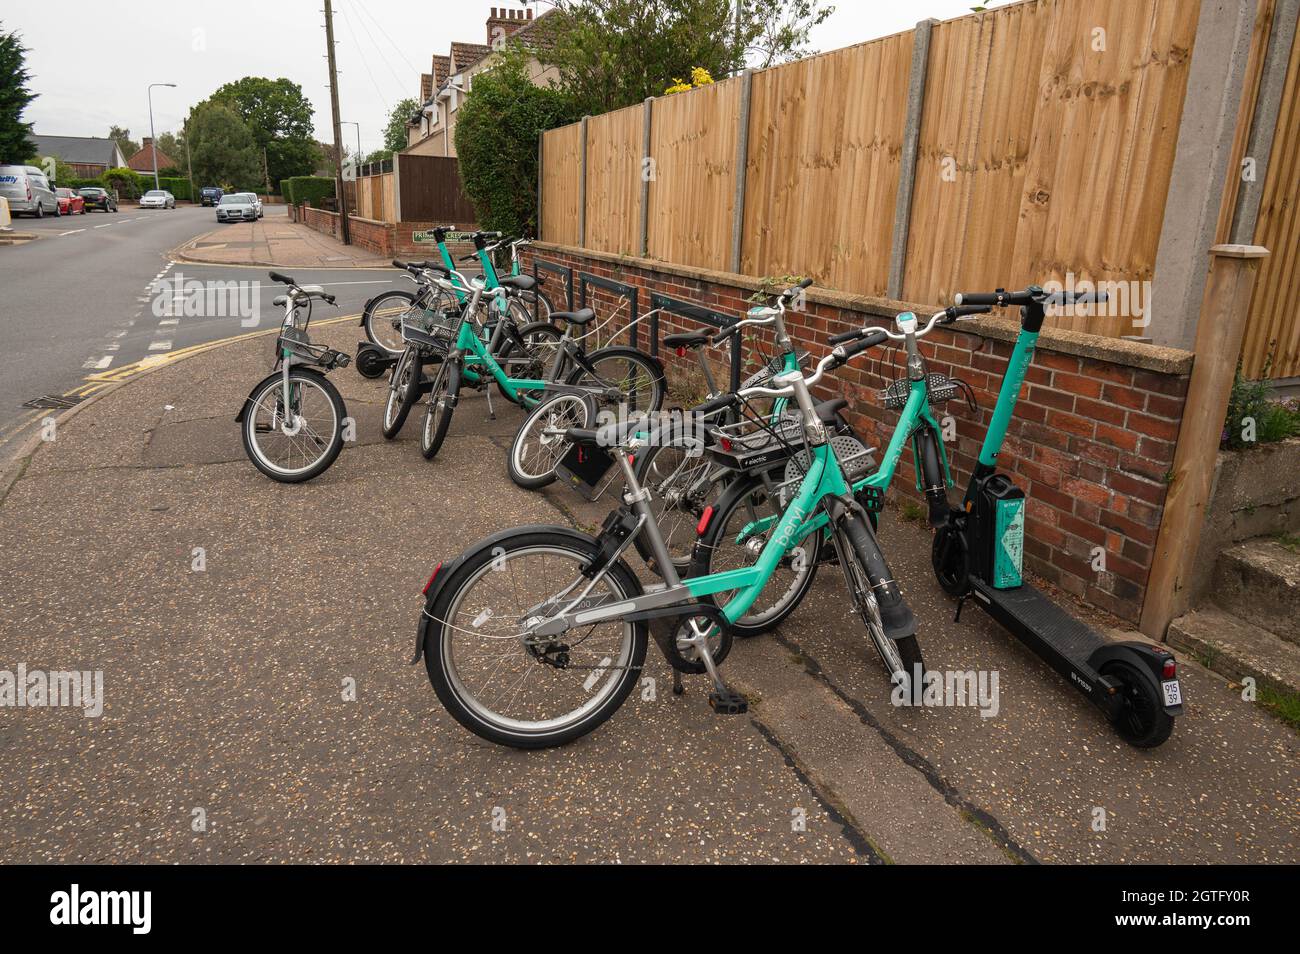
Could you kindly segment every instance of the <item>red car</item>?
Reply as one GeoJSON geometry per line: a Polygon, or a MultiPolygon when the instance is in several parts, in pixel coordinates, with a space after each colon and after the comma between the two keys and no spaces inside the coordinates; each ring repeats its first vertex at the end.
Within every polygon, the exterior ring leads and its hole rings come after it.
{"type": "Polygon", "coordinates": [[[69,188],[56,188],[56,194],[60,215],[85,214],[85,199],[77,192],[69,188]]]}

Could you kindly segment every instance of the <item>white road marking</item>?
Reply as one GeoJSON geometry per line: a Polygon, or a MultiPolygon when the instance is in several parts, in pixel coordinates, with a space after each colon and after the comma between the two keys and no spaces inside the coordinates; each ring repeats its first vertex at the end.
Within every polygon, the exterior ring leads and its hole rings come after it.
{"type": "Polygon", "coordinates": [[[85,231],[83,227],[82,229],[75,229],[59,233],[59,237],[79,233],[85,231]]]}
{"type": "Polygon", "coordinates": [[[107,369],[113,360],[113,356],[109,355],[99,359],[91,358],[86,361],[83,365],[83,369],[98,370],[102,370],[107,369]]]}
{"type": "Polygon", "coordinates": [[[172,349],[172,344],[171,340],[164,340],[162,341],[155,341],[150,344],[148,348],[149,351],[164,351],[172,349]]]}
{"type": "Polygon", "coordinates": [[[109,227],[115,223],[104,223],[106,224],[94,226],[93,228],[98,229],[109,227]]]}
{"type": "Polygon", "coordinates": [[[178,318],[173,318],[171,319],[166,319],[159,321],[159,326],[176,326],[180,323],[178,318]]]}

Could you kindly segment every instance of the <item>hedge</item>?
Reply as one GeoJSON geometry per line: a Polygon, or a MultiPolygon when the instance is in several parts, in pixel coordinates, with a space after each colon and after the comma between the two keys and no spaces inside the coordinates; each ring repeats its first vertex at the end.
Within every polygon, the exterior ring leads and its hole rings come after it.
{"type": "Polygon", "coordinates": [[[281,180],[281,191],[288,203],[295,205],[305,203],[315,208],[323,208],[323,199],[335,197],[335,181],[332,177],[299,176],[281,180]]]}

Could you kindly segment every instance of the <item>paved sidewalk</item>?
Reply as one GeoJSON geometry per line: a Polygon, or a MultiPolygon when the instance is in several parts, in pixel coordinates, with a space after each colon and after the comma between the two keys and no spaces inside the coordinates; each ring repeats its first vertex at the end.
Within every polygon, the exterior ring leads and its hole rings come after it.
{"type": "MultiPolygon", "coordinates": [[[[527,754],[489,745],[468,734],[439,707],[422,666],[408,667],[427,572],[489,530],[531,522],[597,525],[609,503],[588,504],[559,486],[531,495],[508,482],[503,457],[520,412],[497,401],[498,420],[489,422],[481,395],[464,398],[439,458],[424,462],[414,442],[417,420],[392,444],[377,435],[384,382],[364,380],[350,368],[334,373],[360,438],[322,478],[298,487],[267,482],[245,459],[233,417],[249,388],[269,370],[270,339],[258,336],[155,370],[76,412],[36,454],[0,504],[0,670],[103,670],[105,707],[100,719],[65,709],[0,709],[0,852],[10,861],[553,861],[1278,863],[1297,863],[1300,745],[1295,734],[1196,663],[1181,661],[1189,708],[1168,745],[1148,753],[1126,747],[1078,695],[970,607],[959,624],[928,572],[928,532],[885,513],[881,531],[919,617],[930,667],[998,670],[1002,683],[999,715],[985,720],[976,709],[906,710],[890,706],[888,684],[847,607],[833,566],[820,575],[807,604],[774,636],[739,642],[725,667],[755,702],[748,717],[714,717],[700,677],[688,679],[685,697],[671,696],[669,670],[652,645],[646,671],[659,688],[652,699],[635,693],[610,721],[579,743],[527,754]],[[344,680],[355,680],[357,701],[343,701],[344,680]],[[205,569],[192,570],[195,547],[203,548],[205,569]]],[[[319,328],[320,341],[351,351],[357,329],[347,322],[319,328]]]]}
{"type": "Polygon", "coordinates": [[[391,260],[357,246],[346,246],[334,238],[289,220],[282,207],[268,206],[265,217],[253,223],[231,223],[218,225],[213,231],[201,235],[175,250],[174,256],[182,261],[207,264],[313,268],[389,266],[391,260]]]}

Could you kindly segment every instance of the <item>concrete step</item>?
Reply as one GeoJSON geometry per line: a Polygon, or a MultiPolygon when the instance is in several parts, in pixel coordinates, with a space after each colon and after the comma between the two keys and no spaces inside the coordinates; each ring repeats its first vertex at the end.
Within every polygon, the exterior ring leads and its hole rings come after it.
{"type": "Polygon", "coordinates": [[[1275,539],[1257,538],[1223,551],[1218,556],[1211,585],[1210,596],[1216,604],[1244,621],[1264,628],[1281,638],[1300,645],[1300,554],[1283,546],[1275,539]]]}
{"type": "Polygon", "coordinates": [[[1238,682],[1247,676],[1253,676],[1258,686],[1266,686],[1281,692],[1300,693],[1300,647],[1217,607],[1207,607],[1184,615],[1173,622],[1168,631],[1168,642],[1174,647],[1196,655],[1209,668],[1238,682]]]}

